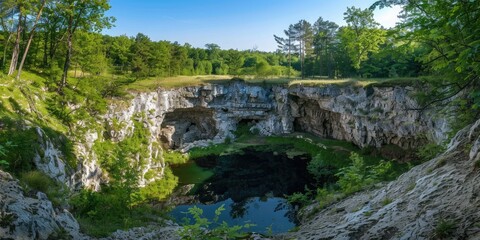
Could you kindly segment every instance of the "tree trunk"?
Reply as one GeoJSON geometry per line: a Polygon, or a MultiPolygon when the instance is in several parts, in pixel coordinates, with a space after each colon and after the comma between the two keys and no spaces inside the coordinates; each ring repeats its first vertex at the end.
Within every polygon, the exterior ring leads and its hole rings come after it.
{"type": "Polygon", "coordinates": [[[18,58],[20,49],[20,41],[22,29],[22,16],[20,12],[18,19],[18,24],[16,37],[13,51],[9,69],[8,74],[9,76],[12,75],[16,68],[18,62],[18,58]]]}
{"type": "Polygon", "coordinates": [[[46,0],[43,0],[42,4],[38,12],[33,26],[31,32],[30,30],[29,38],[22,57],[18,70],[16,78],[19,79],[21,74],[22,69],[27,55],[33,38],[37,25],[43,10],[46,0]]]}
{"type": "Polygon", "coordinates": [[[63,94],[63,88],[66,87],[67,83],[68,72],[70,65],[73,45],[72,41],[73,35],[71,27],[69,27],[67,31],[67,49],[65,57],[65,61],[61,81],[58,87],[58,92],[59,94],[63,94]]]}
{"type": "Polygon", "coordinates": [[[291,76],[291,38],[289,37],[288,53],[289,63],[288,74],[288,78],[292,77],[291,76]]]}
{"type": "Polygon", "coordinates": [[[5,66],[6,62],[6,56],[7,52],[8,44],[9,43],[12,36],[12,34],[9,34],[8,38],[5,40],[4,45],[3,57],[2,62],[2,69],[5,66]]]}
{"type": "Polygon", "coordinates": [[[48,52],[47,54],[48,48],[48,35],[49,37],[48,31],[45,31],[44,36],[44,47],[43,45],[44,49],[43,62],[43,67],[45,67],[45,69],[48,65],[48,52]]]}

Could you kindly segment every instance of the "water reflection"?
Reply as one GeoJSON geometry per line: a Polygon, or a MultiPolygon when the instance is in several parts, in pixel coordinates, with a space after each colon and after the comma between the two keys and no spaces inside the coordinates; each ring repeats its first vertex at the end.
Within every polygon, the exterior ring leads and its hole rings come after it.
{"type": "Polygon", "coordinates": [[[193,218],[187,213],[189,208],[196,206],[204,210],[202,216],[212,220],[215,216],[215,210],[217,209],[223,204],[225,205],[225,209],[220,216],[218,223],[227,222],[230,226],[235,225],[243,225],[247,223],[252,223],[256,225],[246,230],[250,232],[269,233],[280,233],[285,232],[296,226],[294,212],[292,208],[285,199],[273,197],[271,198],[263,198],[255,197],[236,203],[230,198],[226,200],[212,204],[207,205],[203,204],[183,205],[177,206],[170,214],[179,222],[184,222],[185,218],[190,220],[190,224],[194,222],[193,218]]]}

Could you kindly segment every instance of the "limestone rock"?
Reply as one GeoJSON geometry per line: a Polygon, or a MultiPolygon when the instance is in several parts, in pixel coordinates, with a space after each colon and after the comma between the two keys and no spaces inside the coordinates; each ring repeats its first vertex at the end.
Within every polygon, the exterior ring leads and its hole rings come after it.
{"type": "Polygon", "coordinates": [[[18,240],[29,239],[46,239],[55,236],[55,234],[63,234],[68,235],[74,239],[89,239],[79,233],[79,224],[67,210],[55,209],[44,193],[38,192],[32,197],[25,196],[17,181],[10,176],[11,175],[0,170],[0,236],[4,239],[14,239],[18,240]]]}
{"type": "MultiPolygon", "coordinates": [[[[298,232],[277,236],[277,238],[298,239],[430,239],[438,237],[437,227],[443,222],[453,223],[451,239],[480,239],[480,228],[478,224],[480,220],[480,199],[477,195],[480,191],[480,171],[478,165],[480,157],[480,119],[474,124],[459,132],[451,142],[447,151],[433,160],[415,167],[392,182],[376,190],[361,192],[329,206],[310,218],[304,219],[298,232]]],[[[315,204],[307,208],[307,212],[315,209],[315,204]]]]}

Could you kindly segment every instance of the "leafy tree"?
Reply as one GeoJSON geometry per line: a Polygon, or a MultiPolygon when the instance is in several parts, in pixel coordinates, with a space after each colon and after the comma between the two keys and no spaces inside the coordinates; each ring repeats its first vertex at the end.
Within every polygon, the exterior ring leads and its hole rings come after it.
{"type": "Polygon", "coordinates": [[[149,37],[143,34],[138,33],[133,44],[131,46],[131,68],[133,75],[138,78],[143,78],[149,76],[150,72],[150,67],[154,64],[150,64],[154,58],[152,54],[154,53],[152,50],[152,42],[149,37]]]}
{"type": "Polygon", "coordinates": [[[86,72],[94,74],[98,74],[104,71],[107,67],[107,59],[106,59],[104,46],[102,43],[103,39],[101,35],[93,33],[89,33],[81,31],[79,31],[74,35],[77,40],[74,44],[73,49],[75,52],[75,56],[73,56],[72,61],[74,64],[79,66],[82,71],[82,75],[85,71],[86,72]]]}
{"type": "Polygon", "coordinates": [[[113,65],[116,66],[120,66],[120,72],[124,72],[124,71],[129,64],[130,54],[131,54],[130,49],[133,44],[133,42],[131,38],[130,38],[125,35],[122,35],[117,37],[113,37],[111,42],[108,46],[108,56],[111,60],[113,65]]]}
{"type": "Polygon", "coordinates": [[[311,54],[312,50],[312,44],[313,36],[312,27],[310,23],[305,20],[301,20],[293,26],[293,29],[295,38],[298,42],[298,48],[300,60],[301,70],[301,75],[303,79],[305,76],[305,59],[311,54]]]}
{"type": "Polygon", "coordinates": [[[242,55],[239,51],[233,50],[229,50],[228,55],[227,61],[229,68],[230,74],[237,75],[241,74],[240,73],[240,69],[243,65],[244,63],[244,59],[242,55]]]}
{"type": "Polygon", "coordinates": [[[334,66],[333,52],[335,49],[337,31],[339,26],[334,22],[326,21],[321,17],[313,24],[313,31],[314,35],[313,39],[313,43],[315,58],[316,63],[315,64],[318,69],[312,70],[316,73],[321,75],[324,74],[330,77],[334,77],[333,64],[334,66]]]}
{"type": "MultiPolygon", "coordinates": [[[[42,14],[42,12],[46,3],[46,0],[42,0],[38,7],[34,4],[32,4],[33,8],[35,8],[34,12],[37,12],[32,28],[29,33],[29,37],[25,47],[24,51],[18,70],[16,78],[19,79],[29,50],[30,48],[31,43],[37,27],[37,25],[42,14]]],[[[11,74],[10,71],[9,74],[11,74]]]]}
{"type": "Polygon", "coordinates": [[[362,62],[368,59],[368,55],[379,51],[380,44],[384,43],[386,34],[385,30],[377,28],[379,24],[375,22],[373,15],[373,11],[368,9],[361,10],[361,9],[350,6],[344,14],[348,26],[340,28],[339,34],[343,46],[346,50],[352,62],[353,67],[358,70],[362,62]]]}
{"type": "Polygon", "coordinates": [[[68,72],[72,56],[74,35],[77,30],[92,31],[100,31],[106,27],[110,27],[115,18],[107,17],[106,18],[105,13],[110,7],[108,0],[65,0],[57,3],[57,5],[62,14],[66,22],[66,42],[67,44],[62,77],[58,87],[58,92],[63,95],[63,89],[66,85],[68,72]]]}
{"type": "Polygon", "coordinates": [[[453,101],[452,104],[463,113],[461,115],[453,111],[455,118],[454,128],[458,129],[478,118],[480,102],[475,96],[479,94],[478,86],[480,82],[479,72],[480,66],[480,30],[479,26],[480,22],[480,1],[456,1],[440,0],[431,2],[424,0],[415,1],[397,0],[379,0],[370,8],[390,6],[395,4],[403,6],[403,20],[399,27],[405,29],[403,36],[406,40],[414,42],[424,48],[426,52],[418,59],[433,73],[438,75],[435,88],[429,91],[429,100],[424,102],[421,110],[436,104],[444,104],[460,93],[467,93],[465,99],[453,101]]]}

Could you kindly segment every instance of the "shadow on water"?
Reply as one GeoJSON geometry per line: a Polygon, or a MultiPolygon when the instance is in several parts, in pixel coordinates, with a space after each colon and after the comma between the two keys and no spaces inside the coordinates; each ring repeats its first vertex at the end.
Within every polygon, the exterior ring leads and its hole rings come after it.
{"type": "Polygon", "coordinates": [[[181,184],[198,184],[194,193],[197,197],[200,203],[187,205],[180,205],[174,208],[171,215],[181,223],[183,218],[188,217],[188,208],[196,206],[202,209],[206,218],[212,219],[217,208],[224,204],[226,209],[219,218],[220,223],[224,221],[231,225],[242,225],[246,223],[251,223],[257,225],[247,230],[263,233],[279,233],[287,231],[296,226],[295,209],[284,199],[284,195],[301,192],[313,181],[306,169],[307,163],[311,160],[308,155],[287,156],[288,154],[261,150],[254,147],[242,149],[243,154],[234,154],[222,156],[210,156],[173,168],[174,173],[178,176],[181,184]]]}

